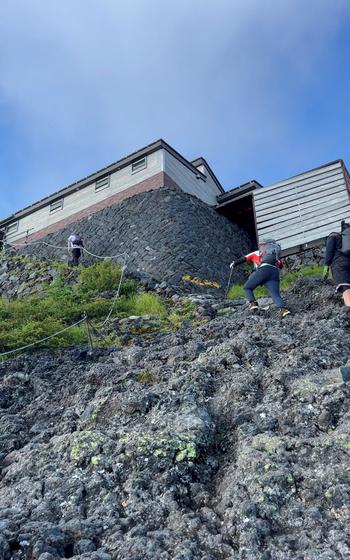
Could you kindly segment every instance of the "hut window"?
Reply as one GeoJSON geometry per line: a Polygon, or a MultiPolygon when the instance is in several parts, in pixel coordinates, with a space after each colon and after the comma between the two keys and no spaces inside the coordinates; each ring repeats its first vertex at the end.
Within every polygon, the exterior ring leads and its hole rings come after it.
{"type": "Polygon", "coordinates": [[[50,213],[54,213],[58,211],[63,209],[63,199],[60,199],[50,204],[50,213]]]}
{"type": "Polygon", "coordinates": [[[109,187],[110,183],[110,176],[106,176],[108,177],[104,177],[96,181],[95,186],[95,192],[97,192],[106,188],[109,187]]]}
{"type": "Polygon", "coordinates": [[[146,168],[147,166],[147,158],[145,157],[142,158],[132,163],[132,173],[135,173],[140,171],[146,168]]]}
{"type": "Polygon", "coordinates": [[[10,224],[6,227],[6,234],[9,235],[10,235],[17,232],[19,227],[19,221],[17,221],[10,224]]]}

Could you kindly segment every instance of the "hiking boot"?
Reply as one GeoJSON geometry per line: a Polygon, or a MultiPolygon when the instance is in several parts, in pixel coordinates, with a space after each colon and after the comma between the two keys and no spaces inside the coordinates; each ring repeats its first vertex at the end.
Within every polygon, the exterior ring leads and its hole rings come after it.
{"type": "Polygon", "coordinates": [[[350,367],[345,366],[341,366],[339,369],[340,373],[342,377],[343,382],[349,382],[350,380],[350,367]]]}
{"type": "Polygon", "coordinates": [[[290,314],[291,314],[290,310],[286,308],[281,308],[280,310],[280,314],[281,318],[283,318],[290,314]]]}
{"type": "Polygon", "coordinates": [[[248,309],[251,310],[257,310],[259,307],[257,302],[255,301],[251,302],[248,302],[248,309]]]}

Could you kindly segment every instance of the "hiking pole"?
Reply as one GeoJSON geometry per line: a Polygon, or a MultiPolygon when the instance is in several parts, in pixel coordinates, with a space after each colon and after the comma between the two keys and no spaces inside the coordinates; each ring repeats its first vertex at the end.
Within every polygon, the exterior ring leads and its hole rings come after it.
{"type": "Polygon", "coordinates": [[[233,271],[233,267],[234,266],[230,267],[230,273],[228,282],[225,293],[225,298],[226,300],[229,291],[231,280],[233,271]]]}

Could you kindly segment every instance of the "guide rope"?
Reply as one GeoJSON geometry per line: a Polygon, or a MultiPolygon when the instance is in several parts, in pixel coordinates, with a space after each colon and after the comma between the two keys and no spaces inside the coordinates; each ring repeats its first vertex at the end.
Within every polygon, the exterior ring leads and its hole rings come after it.
{"type": "Polygon", "coordinates": [[[87,319],[86,315],[83,318],[75,323],[68,326],[53,334],[38,340],[34,342],[20,347],[15,349],[0,353],[0,358],[7,355],[21,351],[34,346],[42,342],[49,340],[78,325],[86,321],[87,319]]]}
{"type": "MultiPolygon", "coordinates": [[[[4,242],[4,245],[8,246],[12,248],[21,247],[25,247],[33,245],[44,245],[53,248],[67,251],[67,246],[59,246],[43,241],[32,241],[34,242],[20,243],[12,243],[4,242]]],[[[86,248],[82,246],[82,250],[91,256],[95,258],[102,259],[113,259],[125,256],[129,256],[125,251],[116,255],[98,255],[93,253],[86,248]]]]}
{"type": "MultiPolygon", "coordinates": [[[[128,254],[125,252],[117,255],[111,256],[99,256],[89,252],[92,256],[103,259],[109,259],[118,258],[122,256],[124,260],[121,268],[121,272],[116,293],[114,297],[109,311],[105,319],[99,326],[99,329],[103,327],[107,324],[111,317],[116,305],[117,301],[119,297],[123,279],[127,268],[127,263],[126,265],[128,254]]],[[[0,358],[12,354],[25,350],[55,337],[84,322],[88,323],[88,317],[85,315],[82,319],[48,336],[26,345],[22,346],[18,348],[7,351],[0,353],[0,358]]],[[[62,249],[62,247],[55,246],[44,242],[32,242],[35,243],[42,243],[49,246],[62,249]]],[[[90,325],[93,327],[95,325],[90,325]]]]}

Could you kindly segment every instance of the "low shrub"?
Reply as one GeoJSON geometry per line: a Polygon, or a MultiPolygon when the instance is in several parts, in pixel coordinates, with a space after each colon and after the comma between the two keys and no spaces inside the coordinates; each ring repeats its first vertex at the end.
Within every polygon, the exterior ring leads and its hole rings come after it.
{"type": "MultiPolygon", "coordinates": [[[[10,301],[0,298],[0,353],[23,346],[47,337],[78,321],[85,315],[94,322],[97,328],[105,320],[111,309],[114,299],[98,296],[100,292],[116,290],[120,281],[121,269],[118,264],[105,261],[83,269],[73,269],[63,266],[59,267],[60,275],[50,284],[45,286],[42,294],[10,301]]],[[[158,295],[151,293],[136,293],[137,285],[135,281],[125,278],[122,283],[119,298],[115,301],[112,316],[149,315],[163,318],[166,314],[166,307],[158,295]]],[[[56,346],[65,346],[88,343],[86,325],[82,324],[71,328],[58,336],[40,344],[41,347],[56,346]]],[[[119,343],[114,334],[107,340],[119,343]]]]}
{"type": "Polygon", "coordinates": [[[100,263],[96,263],[88,267],[82,268],[81,267],[79,275],[84,292],[101,292],[115,290],[117,289],[120,279],[121,273],[121,266],[117,263],[105,260],[100,263]]]}
{"type": "Polygon", "coordinates": [[[160,317],[164,317],[166,314],[166,308],[160,297],[156,294],[149,292],[143,292],[145,293],[138,294],[131,299],[132,306],[135,315],[150,315],[160,317]]]}

